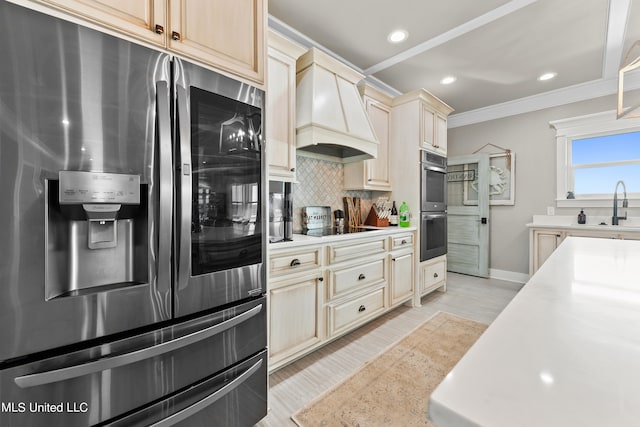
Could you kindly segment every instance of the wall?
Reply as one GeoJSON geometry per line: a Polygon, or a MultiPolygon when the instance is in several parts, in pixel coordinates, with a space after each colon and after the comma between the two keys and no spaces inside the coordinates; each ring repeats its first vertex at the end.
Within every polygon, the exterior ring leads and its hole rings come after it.
{"type": "MultiPolygon", "coordinates": [[[[607,96],[590,100],[476,124],[448,129],[448,157],[472,153],[488,142],[512,150],[516,155],[515,206],[492,206],[490,216],[490,269],[528,274],[529,245],[527,223],[531,223],[533,215],[547,215],[547,207],[555,207],[556,192],[556,147],[555,130],[548,125],[550,121],[606,111],[615,110],[617,103],[617,96],[607,96]]],[[[589,208],[584,210],[589,215],[611,216],[611,208],[589,208]]],[[[579,210],[571,208],[555,208],[556,215],[577,215],[579,210]]],[[[640,209],[634,207],[628,211],[630,216],[640,216],[640,209]]],[[[484,148],[481,152],[494,153],[499,151],[484,148]]]]}
{"type": "Polygon", "coordinates": [[[380,196],[388,196],[388,193],[365,191],[343,191],[344,169],[343,164],[302,156],[296,156],[296,174],[298,182],[293,185],[294,215],[293,230],[298,233],[301,229],[301,209],[305,206],[330,206],[334,210],[339,209],[344,210],[343,197],[348,196],[361,198],[361,211],[362,221],[365,220],[374,201],[380,196]]]}

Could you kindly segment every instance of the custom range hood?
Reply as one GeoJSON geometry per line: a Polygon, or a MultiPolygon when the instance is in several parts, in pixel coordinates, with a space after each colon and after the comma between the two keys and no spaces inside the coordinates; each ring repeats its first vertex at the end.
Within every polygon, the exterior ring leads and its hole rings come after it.
{"type": "Polygon", "coordinates": [[[297,60],[297,149],[299,154],[345,163],[369,159],[377,157],[378,142],[356,85],[364,76],[328,55],[314,48],[312,48],[297,60]]]}

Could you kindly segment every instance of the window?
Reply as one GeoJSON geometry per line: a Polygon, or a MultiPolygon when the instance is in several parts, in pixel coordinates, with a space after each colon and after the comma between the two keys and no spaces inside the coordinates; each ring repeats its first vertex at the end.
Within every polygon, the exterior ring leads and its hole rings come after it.
{"type": "Polygon", "coordinates": [[[624,181],[629,199],[640,199],[640,119],[616,119],[615,112],[603,113],[552,122],[551,124],[557,131],[557,206],[608,206],[611,202],[616,185],[619,180],[624,181]]]}
{"type": "Polygon", "coordinates": [[[640,193],[640,132],[628,132],[587,138],[575,139],[571,141],[570,181],[575,197],[611,194],[617,182],[623,179],[628,193],[640,193]]]}

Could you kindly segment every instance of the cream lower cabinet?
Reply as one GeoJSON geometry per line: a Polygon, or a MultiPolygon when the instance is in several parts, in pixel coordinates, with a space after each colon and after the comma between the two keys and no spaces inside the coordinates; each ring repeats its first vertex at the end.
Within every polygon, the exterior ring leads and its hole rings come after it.
{"type": "Polygon", "coordinates": [[[536,230],[532,229],[530,236],[530,275],[534,274],[546,260],[555,250],[565,237],[566,233],[561,230],[548,230],[544,229],[540,230],[536,230]]]}
{"type": "Polygon", "coordinates": [[[45,4],[52,5],[59,9],[135,38],[160,46],[263,85],[264,79],[266,15],[266,0],[140,0],[136,1],[114,0],[39,0],[45,4]]]}
{"type": "Polygon", "coordinates": [[[446,292],[446,254],[421,263],[420,267],[421,271],[420,278],[420,297],[439,288],[446,292]]]}
{"type": "Polygon", "coordinates": [[[317,271],[308,273],[298,277],[288,278],[271,282],[269,294],[270,322],[269,348],[270,368],[275,369],[290,359],[294,358],[320,342],[323,337],[323,313],[322,309],[323,299],[323,279],[317,271]]]}
{"type": "Polygon", "coordinates": [[[400,235],[396,237],[392,237],[392,251],[390,254],[390,264],[391,276],[389,286],[389,305],[393,306],[411,299],[414,295],[415,289],[414,284],[415,266],[413,233],[400,235]]]}
{"type": "Polygon", "coordinates": [[[303,354],[322,341],[324,335],[324,326],[323,305],[325,300],[324,281],[322,269],[322,251],[320,246],[306,246],[302,248],[272,250],[269,257],[269,353],[270,369],[275,369],[303,354]]]}
{"type": "Polygon", "coordinates": [[[386,305],[385,299],[387,290],[388,278],[388,269],[387,256],[389,245],[389,236],[379,236],[375,238],[342,241],[327,245],[327,270],[328,282],[326,312],[327,318],[327,331],[328,337],[335,337],[375,317],[385,311],[386,305]]]}
{"type": "Polygon", "coordinates": [[[349,238],[324,244],[312,244],[288,248],[285,243],[279,250],[276,245],[270,246],[269,267],[269,354],[270,372],[277,369],[356,328],[404,302],[414,299],[413,260],[415,231],[400,233],[379,235],[366,238],[349,238]]]}
{"type": "Polygon", "coordinates": [[[573,227],[564,227],[558,226],[557,228],[547,227],[536,227],[534,226],[530,228],[530,238],[529,271],[531,276],[535,273],[566,237],[585,237],[598,238],[617,239],[640,240],[640,232],[626,230],[622,227],[619,229],[597,229],[589,228],[581,229],[573,227]]]}

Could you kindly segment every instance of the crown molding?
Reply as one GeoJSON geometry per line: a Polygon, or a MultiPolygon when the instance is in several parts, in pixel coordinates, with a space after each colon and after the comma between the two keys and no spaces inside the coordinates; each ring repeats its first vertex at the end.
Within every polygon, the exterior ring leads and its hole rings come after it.
{"type": "MultiPolygon", "coordinates": [[[[607,79],[599,79],[519,99],[449,116],[448,121],[448,128],[454,128],[516,115],[568,104],[616,94],[618,89],[618,77],[607,79]]],[[[631,90],[640,89],[640,73],[635,72],[625,78],[625,90],[631,90]]]]}

